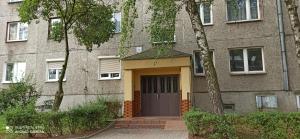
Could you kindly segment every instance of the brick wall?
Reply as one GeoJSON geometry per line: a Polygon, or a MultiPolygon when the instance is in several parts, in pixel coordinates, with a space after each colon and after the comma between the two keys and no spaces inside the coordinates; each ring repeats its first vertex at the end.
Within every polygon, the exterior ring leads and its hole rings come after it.
{"type": "Polygon", "coordinates": [[[134,91],[134,99],[133,103],[134,111],[134,116],[141,116],[141,92],[139,91],[134,91]]]}
{"type": "Polygon", "coordinates": [[[124,101],[124,118],[132,118],[134,116],[133,109],[133,102],[131,101],[124,101]]]}
{"type": "Polygon", "coordinates": [[[184,113],[189,111],[189,109],[191,105],[190,101],[188,100],[181,100],[180,105],[180,113],[182,117],[184,113]]]}

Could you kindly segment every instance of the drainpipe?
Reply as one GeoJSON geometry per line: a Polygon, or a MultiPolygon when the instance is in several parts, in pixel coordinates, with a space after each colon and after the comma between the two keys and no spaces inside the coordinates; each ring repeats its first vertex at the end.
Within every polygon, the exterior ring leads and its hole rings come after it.
{"type": "Polygon", "coordinates": [[[276,0],[277,12],[278,24],[278,28],[280,39],[281,57],[282,62],[283,76],[283,90],[285,91],[289,91],[289,82],[288,69],[287,62],[286,49],[285,38],[284,25],[283,18],[282,1],[280,0],[276,0]]]}

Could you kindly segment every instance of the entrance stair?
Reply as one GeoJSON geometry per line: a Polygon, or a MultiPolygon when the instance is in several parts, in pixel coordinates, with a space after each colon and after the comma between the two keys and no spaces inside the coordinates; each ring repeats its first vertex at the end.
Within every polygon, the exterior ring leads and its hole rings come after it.
{"type": "Polygon", "coordinates": [[[175,130],[186,130],[186,127],[183,121],[180,117],[135,117],[133,118],[125,118],[117,119],[115,122],[115,128],[120,128],[137,129],[156,129],[175,130]]]}

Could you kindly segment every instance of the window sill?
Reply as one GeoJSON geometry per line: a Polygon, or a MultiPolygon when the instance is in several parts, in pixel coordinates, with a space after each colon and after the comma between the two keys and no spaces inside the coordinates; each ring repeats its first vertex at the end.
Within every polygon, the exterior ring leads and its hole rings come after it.
{"type": "Polygon", "coordinates": [[[98,79],[98,81],[102,81],[111,80],[121,80],[121,78],[109,78],[107,79],[98,79]]]}
{"type": "Polygon", "coordinates": [[[205,77],[205,76],[204,72],[203,74],[194,74],[194,76],[199,77],[205,77]]]}
{"type": "Polygon", "coordinates": [[[9,0],[8,4],[14,4],[23,2],[23,0],[21,1],[16,1],[10,2],[9,0]]]}
{"type": "Polygon", "coordinates": [[[10,81],[3,81],[0,83],[5,84],[11,84],[15,82],[10,81]]]}
{"type": "MultiPolygon", "coordinates": [[[[51,83],[58,82],[58,80],[48,80],[44,82],[48,83],[51,83]]],[[[63,80],[63,82],[66,82],[66,80],[63,80]]]]}
{"type": "Polygon", "coordinates": [[[254,22],[258,22],[263,20],[261,19],[251,19],[249,20],[244,20],[230,21],[226,21],[227,24],[232,24],[243,23],[254,22]]]}
{"type": "Polygon", "coordinates": [[[29,40],[7,40],[6,43],[10,43],[19,42],[27,42],[29,40]]]}
{"type": "Polygon", "coordinates": [[[230,72],[230,75],[254,75],[267,74],[267,72],[263,71],[259,71],[257,72],[230,72]]]}
{"type": "Polygon", "coordinates": [[[211,23],[206,23],[208,24],[203,24],[203,26],[213,26],[215,24],[211,23]]]}

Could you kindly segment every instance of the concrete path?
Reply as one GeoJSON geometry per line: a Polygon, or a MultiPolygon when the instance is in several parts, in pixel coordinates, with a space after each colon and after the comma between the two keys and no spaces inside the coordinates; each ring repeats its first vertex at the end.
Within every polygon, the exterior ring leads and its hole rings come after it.
{"type": "Polygon", "coordinates": [[[155,129],[116,129],[112,128],[91,138],[92,139],[187,139],[188,137],[188,132],[183,130],[173,130],[155,129]]]}

